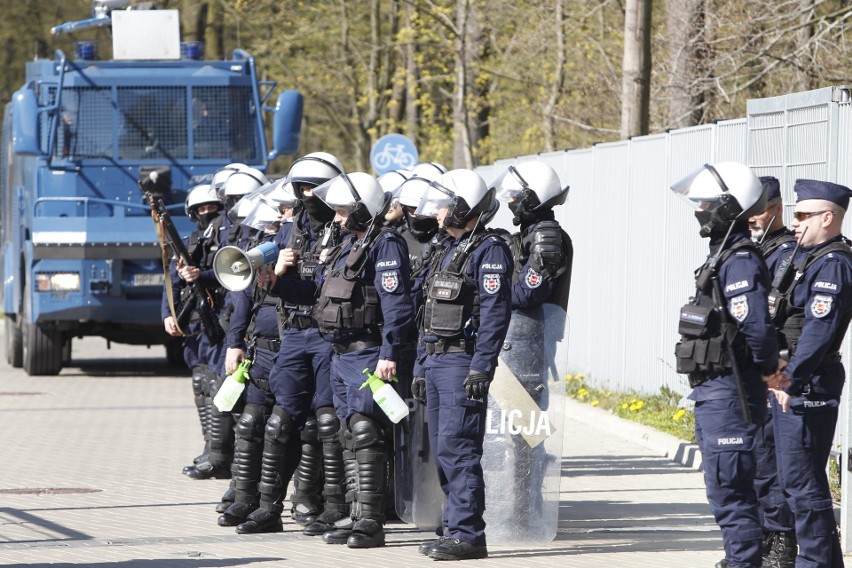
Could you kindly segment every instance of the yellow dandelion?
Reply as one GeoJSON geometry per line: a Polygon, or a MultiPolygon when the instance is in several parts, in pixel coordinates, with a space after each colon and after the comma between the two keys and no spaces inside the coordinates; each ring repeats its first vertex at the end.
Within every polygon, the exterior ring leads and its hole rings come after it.
{"type": "Polygon", "coordinates": [[[578,390],[577,395],[578,397],[582,398],[588,395],[589,393],[587,389],[583,388],[582,388],[578,390]]]}
{"type": "Polygon", "coordinates": [[[569,373],[566,377],[566,381],[568,382],[572,381],[574,377],[570,374],[569,373]]]}
{"type": "Polygon", "coordinates": [[[598,400],[594,400],[592,401],[591,402],[591,406],[597,406],[599,405],[599,401],[598,400]]]}
{"type": "Polygon", "coordinates": [[[672,417],[673,420],[680,420],[686,413],[687,412],[683,409],[679,409],[672,417]]]}
{"type": "Polygon", "coordinates": [[[640,400],[638,400],[633,404],[631,408],[634,410],[638,410],[644,407],[644,401],[640,400]]]}
{"type": "Polygon", "coordinates": [[[629,406],[629,404],[625,402],[621,406],[622,409],[627,409],[629,406]]]}

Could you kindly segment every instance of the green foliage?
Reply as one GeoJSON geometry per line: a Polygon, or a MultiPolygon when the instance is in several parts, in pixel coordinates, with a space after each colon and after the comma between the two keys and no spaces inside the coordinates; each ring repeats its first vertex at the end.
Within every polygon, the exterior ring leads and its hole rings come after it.
{"type": "Polygon", "coordinates": [[[616,415],[654,428],[684,440],[694,442],[694,413],[678,406],[682,396],[671,388],[663,386],[658,394],[650,395],[633,392],[615,392],[590,386],[587,382],[587,378],[584,374],[572,375],[566,376],[566,392],[570,398],[607,410],[616,415]]]}

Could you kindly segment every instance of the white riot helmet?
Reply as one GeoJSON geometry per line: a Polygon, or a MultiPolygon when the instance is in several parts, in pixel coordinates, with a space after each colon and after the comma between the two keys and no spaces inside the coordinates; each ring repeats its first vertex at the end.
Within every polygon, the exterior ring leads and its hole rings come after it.
{"type": "Polygon", "coordinates": [[[514,215],[513,221],[514,225],[527,225],[535,221],[539,214],[565,202],[569,189],[568,185],[563,188],[558,176],[552,167],[541,161],[527,161],[514,166],[509,166],[508,170],[492,183],[491,187],[495,188],[497,199],[508,204],[514,215]]]}
{"type": "Polygon", "coordinates": [[[447,172],[447,168],[441,164],[436,162],[420,162],[411,169],[411,175],[429,180],[430,181],[434,181],[447,172]]]}
{"type": "Polygon", "coordinates": [[[216,192],[218,197],[221,202],[225,202],[224,185],[227,179],[235,172],[250,167],[242,163],[231,163],[218,170],[214,173],[211,181],[211,185],[216,192]]]}
{"type": "Polygon", "coordinates": [[[224,193],[226,197],[241,197],[260,188],[268,183],[267,177],[260,171],[254,168],[248,167],[234,172],[226,179],[224,186],[224,193]]]}
{"type": "Polygon", "coordinates": [[[436,216],[438,210],[447,206],[448,211],[443,223],[445,227],[464,229],[471,219],[480,217],[484,213],[490,211],[494,200],[494,188],[489,189],[482,178],[476,172],[466,169],[455,169],[444,174],[436,180],[431,182],[429,189],[420,202],[416,214],[424,216],[436,216]]]}
{"type": "Polygon", "coordinates": [[[345,209],[348,213],[348,217],[344,227],[352,231],[365,231],[378,218],[384,215],[390,202],[390,195],[383,191],[376,178],[366,172],[354,172],[350,174],[343,173],[315,189],[313,194],[318,197],[332,209],[345,209]]]}
{"type": "Polygon", "coordinates": [[[313,152],[295,160],[290,169],[287,176],[292,183],[298,196],[302,196],[302,186],[307,185],[311,187],[319,186],[343,173],[343,167],[338,158],[328,152],[313,152]]]}
{"type": "Polygon", "coordinates": [[[210,184],[202,184],[191,188],[187,195],[185,203],[185,211],[188,217],[196,223],[202,220],[197,213],[198,208],[203,205],[214,204],[217,206],[217,211],[222,209],[223,205],[218,198],[216,192],[210,184]]]}
{"type": "Polygon", "coordinates": [[[724,234],[735,220],[747,220],[750,216],[762,213],[766,207],[766,193],[760,180],[748,166],[738,162],[721,162],[714,165],[706,164],[670,187],[675,193],[685,198],[690,205],[696,209],[696,217],[701,225],[700,236],[705,237],[720,233],[724,234]]]}
{"type": "Polygon", "coordinates": [[[385,192],[395,192],[405,181],[411,177],[411,170],[395,170],[387,172],[378,177],[378,181],[380,185],[385,192]]]}
{"type": "Polygon", "coordinates": [[[416,208],[420,205],[421,200],[428,190],[431,182],[425,178],[419,177],[412,177],[401,184],[394,192],[393,196],[403,207],[416,208]]]}

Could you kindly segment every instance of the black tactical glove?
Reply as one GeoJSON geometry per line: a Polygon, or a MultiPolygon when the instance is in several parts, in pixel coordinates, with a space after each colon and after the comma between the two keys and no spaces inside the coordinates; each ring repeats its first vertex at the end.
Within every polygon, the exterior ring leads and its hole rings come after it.
{"type": "Polygon", "coordinates": [[[463,383],[468,397],[470,399],[484,400],[487,396],[492,378],[491,374],[473,370],[471,369],[463,383]]]}
{"type": "Polygon", "coordinates": [[[411,385],[411,389],[412,395],[415,400],[422,405],[426,405],[426,379],[423,377],[414,377],[411,385]]]}

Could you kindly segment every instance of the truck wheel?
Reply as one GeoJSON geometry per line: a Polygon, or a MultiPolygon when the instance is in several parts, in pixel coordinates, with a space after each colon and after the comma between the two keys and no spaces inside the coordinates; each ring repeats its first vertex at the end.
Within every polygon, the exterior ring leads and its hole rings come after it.
{"type": "Polygon", "coordinates": [[[9,365],[15,368],[20,368],[23,364],[23,347],[22,332],[20,327],[12,316],[8,315],[4,316],[5,324],[5,343],[6,359],[9,365]]]}
{"type": "Polygon", "coordinates": [[[69,336],[65,337],[63,342],[62,351],[61,363],[63,367],[69,365],[71,361],[72,355],[72,338],[69,334],[69,336]]]}
{"type": "Polygon", "coordinates": [[[24,303],[24,315],[22,319],[23,358],[23,368],[28,375],[57,375],[62,368],[63,336],[62,332],[58,330],[27,323],[31,309],[29,296],[25,294],[24,303]]]}

